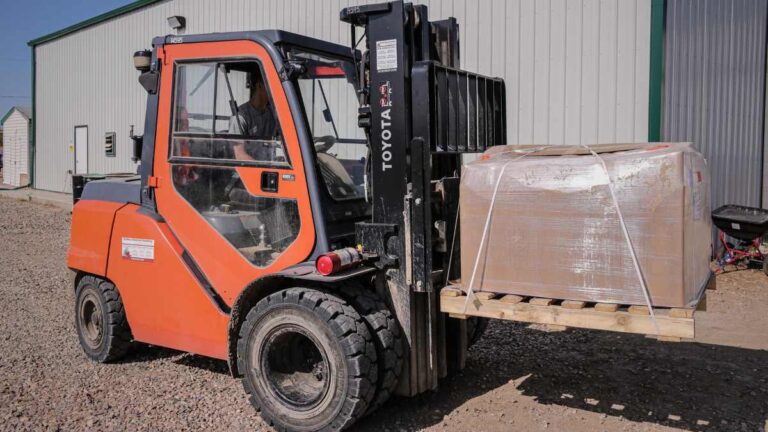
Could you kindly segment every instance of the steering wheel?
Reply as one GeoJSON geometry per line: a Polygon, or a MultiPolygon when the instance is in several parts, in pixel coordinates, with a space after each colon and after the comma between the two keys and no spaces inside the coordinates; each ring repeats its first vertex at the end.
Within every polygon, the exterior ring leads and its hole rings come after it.
{"type": "Polygon", "coordinates": [[[329,135],[317,137],[313,139],[315,145],[315,149],[317,153],[325,153],[332,147],[336,144],[336,137],[329,135]]]}

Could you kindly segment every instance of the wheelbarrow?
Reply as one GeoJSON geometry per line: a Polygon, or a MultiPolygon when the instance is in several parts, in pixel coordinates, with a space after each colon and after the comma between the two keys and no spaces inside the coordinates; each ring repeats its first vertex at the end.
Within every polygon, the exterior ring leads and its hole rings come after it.
{"type": "Polygon", "coordinates": [[[761,242],[762,239],[768,231],[768,210],[757,208],[735,205],[724,205],[713,211],[712,216],[713,223],[720,231],[719,237],[724,249],[724,254],[718,259],[718,263],[723,266],[746,260],[750,268],[761,268],[768,276],[768,251],[761,242]],[[739,244],[733,244],[727,241],[726,235],[737,240],[739,244]]]}

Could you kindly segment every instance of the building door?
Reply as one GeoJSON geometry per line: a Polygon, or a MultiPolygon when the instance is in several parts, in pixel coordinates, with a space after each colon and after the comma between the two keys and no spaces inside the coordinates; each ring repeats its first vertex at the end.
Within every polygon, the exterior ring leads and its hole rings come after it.
{"type": "Polygon", "coordinates": [[[88,172],[88,126],[75,126],[75,133],[74,145],[75,149],[75,169],[74,174],[84,174],[88,172]]]}

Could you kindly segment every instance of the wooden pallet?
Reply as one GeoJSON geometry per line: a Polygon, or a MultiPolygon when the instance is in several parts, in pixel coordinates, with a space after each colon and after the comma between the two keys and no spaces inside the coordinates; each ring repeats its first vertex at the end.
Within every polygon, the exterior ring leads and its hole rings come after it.
{"type": "MultiPolygon", "coordinates": [[[[647,306],[625,306],[613,304],[525,297],[514,295],[499,295],[484,292],[474,293],[467,303],[465,293],[455,287],[446,287],[441,290],[440,309],[451,317],[465,319],[470,316],[476,316],[532,323],[543,324],[553,329],[561,329],[573,327],[650,335],[666,341],[678,341],[682,338],[695,338],[694,314],[696,308],[653,308],[658,328],[658,333],[647,306]]],[[[707,304],[703,295],[698,305],[700,310],[707,304]]]]}

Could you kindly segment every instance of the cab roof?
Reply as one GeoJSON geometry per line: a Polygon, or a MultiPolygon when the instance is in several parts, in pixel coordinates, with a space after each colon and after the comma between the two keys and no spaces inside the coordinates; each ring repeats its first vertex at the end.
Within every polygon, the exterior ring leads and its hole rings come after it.
{"type": "MultiPolygon", "coordinates": [[[[169,44],[196,43],[235,40],[252,40],[261,43],[270,43],[278,47],[285,46],[299,47],[319,53],[329,54],[338,57],[352,58],[352,51],[350,47],[282,30],[260,30],[256,31],[232,32],[185,35],[170,35],[153,38],[153,46],[158,47],[169,44]]],[[[359,51],[355,50],[356,57],[360,57],[359,51]]]]}

